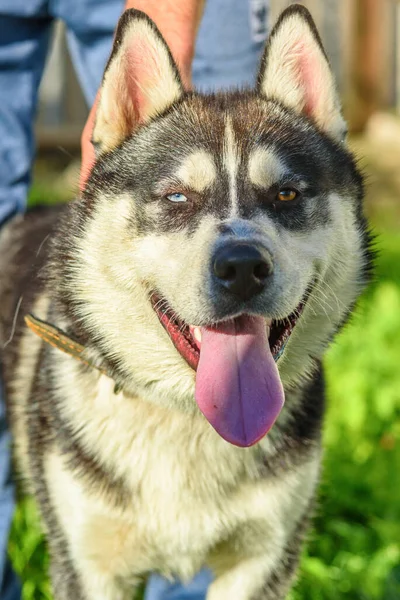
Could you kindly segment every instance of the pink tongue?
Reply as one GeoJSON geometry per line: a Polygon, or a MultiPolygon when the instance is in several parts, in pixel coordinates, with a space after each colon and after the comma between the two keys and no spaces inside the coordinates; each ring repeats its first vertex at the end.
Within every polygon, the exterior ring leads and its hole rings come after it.
{"type": "Polygon", "coordinates": [[[199,408],[209,422],[224,439],[237,446],[247,447],[255,444],[269,431],[281,411],[284,401],[284,392],[277,368],[269,347],[265,318],[257,317],[241,317],[233,321],[225,323],[215,329],[202,328],[202,335],[200,357],[197,370],[195,396],[199,408]]]}

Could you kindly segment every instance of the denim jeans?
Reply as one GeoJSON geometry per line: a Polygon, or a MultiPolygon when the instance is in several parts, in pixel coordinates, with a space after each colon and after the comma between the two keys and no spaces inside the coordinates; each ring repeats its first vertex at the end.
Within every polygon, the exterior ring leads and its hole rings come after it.
{"type": "MultiPolygon", "coordinates": [[[[110,50],[115,26],[124,4],[124,0],[0,0],[0,224],[15,214],[25,210],[35,148],[33,130],[38,90],[50,41],[52,25],[55,19],[62,19],[66,25],[69,50],[81,85],[89,106],[94,100],[110,50]]],[[[267,0],[208,0],[199,33],[193,67],[194,85],[203,91],[236,86],[253,85],[261,53],[263,33],[265,28],[267,0]]],[[[10,474],[9,435],[6,424],[4,399],[0,388],[0,600],[18,600],[20,593],[19,584],[6,558],[7,539],[13,510],[13,488],[10,474]]],[[[212,577],[208,570],[202,570],[189,585],[172,584],[157,576],[150,578],[146,593],[146,600],[203,600],[212,577]]]]}

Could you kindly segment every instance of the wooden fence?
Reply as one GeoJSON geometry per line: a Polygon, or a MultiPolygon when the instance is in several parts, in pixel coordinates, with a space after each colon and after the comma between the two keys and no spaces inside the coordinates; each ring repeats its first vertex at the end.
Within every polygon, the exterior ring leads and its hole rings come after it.
{"type": "MultiPolygon", "coordinates": [[[[400,0],[304,0],[303,4],[312,12],[337,78],[344,105],[345,115],[353,131],[362,131],[370,115],[377,110],[394,109],[400,113],[400,0]]],[[[77,146],[80,132],[86,117],[87,110],[68,55],[62,26],[58,25],[55,31],[53,47],[41,88],[37,133],[40,146],[51,147],[55,145],[77,146]]],[[[291,4],[291,0],[270,0],[268,16],[270,26],[282,9],[291,4]]]]}

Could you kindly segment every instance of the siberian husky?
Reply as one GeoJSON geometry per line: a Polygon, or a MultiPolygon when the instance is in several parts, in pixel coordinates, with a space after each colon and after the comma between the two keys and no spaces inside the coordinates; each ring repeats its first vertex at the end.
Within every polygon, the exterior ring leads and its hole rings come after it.
{"type": "Polygon", "coordinates": [[[305,8],[295,4],[282,13],[267,42],[255,89],[208,95],[185,90],[169,49],[154,24],[142,13],[131,9],[122,15],[104,76],[93,138],[98,157],[82,196],[66,208],[33,211],[8,223],[0,233],[1,338],[3,369],[18,466],[38,504],[49,544],[54,597],[59,600],[129,600],[141,581],[152,571],[187,581],[206,564],[215,575],[206,600],[278,600],[286,597],[295,573],[302,541],[311,515],[320,470],[324,385],[321,361],[324,351],[349,315],[368,278],[370,266],[369,236],[362,208],[363,180],[345,144],[345,129],[333,77],[313,21],[305,8]]]}

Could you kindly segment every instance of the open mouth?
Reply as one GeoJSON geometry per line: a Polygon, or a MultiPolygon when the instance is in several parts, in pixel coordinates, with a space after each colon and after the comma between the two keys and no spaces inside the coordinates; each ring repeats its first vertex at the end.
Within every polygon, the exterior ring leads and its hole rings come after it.
{"type": "Polygon", "coordinates": [[[152,296],[153,308],[176,348],[192,368],[196,371],[195,384],[195,399],[200,411],[220,436],[225,440],[239,447],[248,447],[254,445],[264,437],[274,424],[280,413],[284,404],[284,390],[276,363],[284,348],[304,308],[305,298],[285,320],[267,320],[263,316],[244,315],[202,328],[183,323],[160,297],[152,296]]]}
{"type": "MultiPolygon", "coordinates": [[[[172,309],[156,295],[152,294],[151,301],[154,309],[161,323],[169,335],[175,347],[190,366],[196,371],[199,363],[202,334],[200,327],[194,327],[185,323],[177,317],[172,309]]],[[[286,344],[304,308],[305,302],[305,298],[299,304],[295,310],[287,317],[281,320],[273,320],[270,322],[268,339],[270,350],[275,361],[277,361],[283,353],[286,344]]],[[[244,317],[240,316],[235,319],[236,324],[239,329],[244,317]]],[[[268,331],[268,322],[266,319],[266,328],[268,331]]]]}

